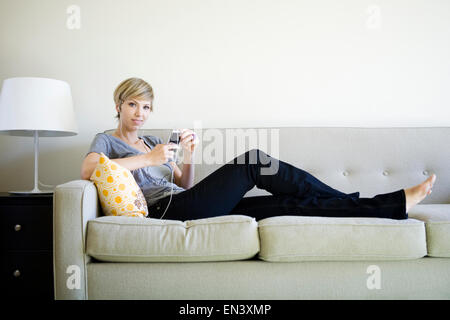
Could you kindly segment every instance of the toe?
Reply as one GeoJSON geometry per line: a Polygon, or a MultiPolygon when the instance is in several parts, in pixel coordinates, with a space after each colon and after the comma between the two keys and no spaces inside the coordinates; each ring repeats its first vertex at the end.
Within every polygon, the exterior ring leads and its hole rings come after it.
{"type": "Polygon", "coordinates": [[[433,186],[436,179],[436,175],[434,173],[430,178],[426,179],[428,180],[428,187],[431,189],[433,186]]]}
{"type": "Polygon", "coordinates": [[[432,186],[436,180],[436,176],[434,173],[432,176],[432,186]]]}

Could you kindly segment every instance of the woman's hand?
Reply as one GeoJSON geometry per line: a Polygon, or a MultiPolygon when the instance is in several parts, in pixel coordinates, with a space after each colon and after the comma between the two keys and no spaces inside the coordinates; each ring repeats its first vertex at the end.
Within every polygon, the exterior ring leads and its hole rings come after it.
{"type": "Polygon", "coordinates": [[[175,144],[157,144],[151,151],[146,154],[151,160],[152,165],[158,166],[168,162],[169,160],[174,158],[174,151],[180,147],[175,144]]]}
{"type": "Polygon", "coordinates": [[[192,130],[188,129],[182,129],[181,131],[180,140],[180,144],[183,149],[184,152],[186,152],[191,155],[194,153],[196,146],[198,143],[198,139],[196,139],[196,135],[192,130]]]}

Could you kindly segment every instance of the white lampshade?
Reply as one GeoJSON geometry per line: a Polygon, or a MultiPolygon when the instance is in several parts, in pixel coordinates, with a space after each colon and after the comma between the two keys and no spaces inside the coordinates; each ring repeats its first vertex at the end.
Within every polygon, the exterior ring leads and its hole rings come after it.
{"type": "Polygon", "coordinates": [[[33,136],[37,130],[39,137],[47,137],[70,136],[78,134],[78,130],[75,117],[71,92],[69,84],[63,81],[59,80],[45,78],[25,77],[17,77],[4,80],[0,97],[0,134],[5,134],[13,136],[33,136]]]}

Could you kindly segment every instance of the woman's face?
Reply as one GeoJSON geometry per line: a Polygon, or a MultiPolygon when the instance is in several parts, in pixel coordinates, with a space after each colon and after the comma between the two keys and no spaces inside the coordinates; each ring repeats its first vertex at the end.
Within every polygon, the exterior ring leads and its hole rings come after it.
{"type": "Polygon", "coordinates": [[[130,98],[125,100],[121,106],[121,110],[116,107],[117,111],[120,112],[120,121],[122,122],[122,126],[124,126],[131,131],[136,130],[142,126],[146,121],[150,113],[151,101],[145,100],[139,100],[135,98],[130,98]]]}

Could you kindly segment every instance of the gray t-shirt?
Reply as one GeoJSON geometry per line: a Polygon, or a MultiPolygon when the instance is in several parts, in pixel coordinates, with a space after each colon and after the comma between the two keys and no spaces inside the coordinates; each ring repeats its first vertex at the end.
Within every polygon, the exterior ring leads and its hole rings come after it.
{"type": "MultiPolygon", "coordinates": [[[[171,182],[172,168],[168,162],[158,166],[149,166],[131,171],[137,183],[141,189],[149,207],[159,199],[171,194],[171,186],[173,186],[173,195],[186,190],[171,182]]],[[[144,153],[134,148],[117,137],[104,133],[98,133],[91,144],[89,151],[86,155],[92,152],[100,153],[103,152],[109,159],[124,158],[139,155],[144,153]]],[[[145,136],[140,136],[151,150],[158,144],[164,144],[161,138],[150,135],[145,136]]]]}

